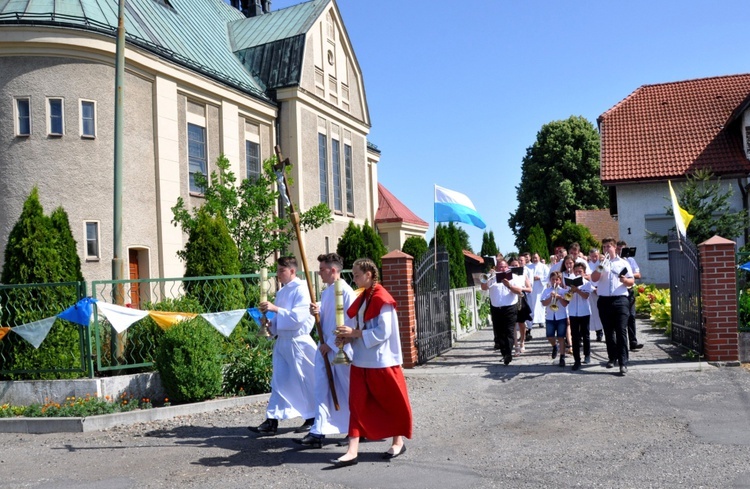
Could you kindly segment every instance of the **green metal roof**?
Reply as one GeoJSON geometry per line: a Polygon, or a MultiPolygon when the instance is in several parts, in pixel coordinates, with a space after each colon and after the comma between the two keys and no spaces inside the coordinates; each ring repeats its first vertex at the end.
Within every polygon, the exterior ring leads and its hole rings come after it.
{"type": "MultiPolygon", "coordinates": [[[[126,0],[125,23],[127,41],[224,83],[242,90],[265,101],[269,100],[262,86],[242,65],[232,51],[228,34],[228,25],[245,19],[241,12],[220,0],[168,0],[167,4],[162,0],[126,0]]],[[[0,25],[17,24],[28,24],[78,28],[116,36],[118,0],[0,0],[0,25]]]]}
{"type": "Polygon", "coordinates": [[[275,89],[299,84],[301,75],[306,33],[310,30],[325,8],[333,0],[311,0],[311,1],[261,15],[232,22],[229,26],[229,35],[233,51],[248,71],[254,75],[267,89],[275,89]]]}
{"type": "Polygon", "coordinates": [[[293,37],[307,33],[314,22],[320,15],[330,0],[313,0],[254,17],[240,19],[229,24],[229,32],[232,48],[234,52],[293,37]]]}

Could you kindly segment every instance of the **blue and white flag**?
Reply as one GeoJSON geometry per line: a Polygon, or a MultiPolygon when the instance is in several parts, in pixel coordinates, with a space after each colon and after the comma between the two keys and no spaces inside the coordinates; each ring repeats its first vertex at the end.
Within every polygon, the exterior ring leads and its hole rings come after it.
{"type": "Polygon", "coordinates": [[[481,229],[485,229],[486,225],[469,198],[464,194],[435,185],[434,222],[463,222],[477,227],[481,229]]]}

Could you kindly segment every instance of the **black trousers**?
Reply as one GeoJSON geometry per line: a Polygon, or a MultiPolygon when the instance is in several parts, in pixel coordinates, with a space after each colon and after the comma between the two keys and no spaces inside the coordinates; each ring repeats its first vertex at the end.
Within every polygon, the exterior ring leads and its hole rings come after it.
{"type": "Polygon", "coordinates": [[[601,320],[603,327],[608,355],[609,360],[613,362],[618,363],[622,366],[627,365],[629,357],[628,354],[629,347],[627,335],[627,326],[629,311],[628,300],[628,296],[600,296],[597,303],[601,320]]]}
{"type": "Polygon", "coordinates": [[[627,328],[630,348],[638,344],[636,332],[635,301],[635,295],[632,286],[628,291],[629,314],[627,328]]]}
{"type": "Polygon", "coordinates": [[[569,316],[571,331],[573,346],[572,344],[574,360],[576,364],[581,364],[580,350],[581,342],[583,342],[583,348],[584,356],[590,356],[590,340],[589,333],[590,315],[585,316],[569,316]]]}
{"type": "Polygon", "coordinates": [[[491,306],[491,316],[493,325],[494,341],[495,345],[499,348],[503,357],[512,356],[512,350],[514,346],[515,334],[515,326],[517,322],[517,305],[499,307],[491,306]]]}

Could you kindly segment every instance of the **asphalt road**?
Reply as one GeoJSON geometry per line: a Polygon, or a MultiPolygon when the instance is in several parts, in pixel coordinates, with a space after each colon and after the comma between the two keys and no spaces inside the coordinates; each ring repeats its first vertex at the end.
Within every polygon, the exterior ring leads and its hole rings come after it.
{"type": "MultiPolygon", "coordinates": [[[[640,339],[647,344],[643,351],[633,354],[629,374],[623,378],[595,362],[576,372],[560,368],[549,358],[546,340],[537,337],[527,345],[527,353],[506,367],[492,349],[491,332],[480,331],[425,366],[407,371],[407,380],[414,413],[415,433],[404,455],[386,463],[379,455],[389,447],[386,441],[362,444],[359,465],[331,471],[330,460],[344,452],[332,442],[319,450],[299,450],[292,430],[301,420],[282,421],[279,436],[258,438],[245,427],[262,421],[264,404],[248,406],[89,433],[32,435],[0,433],[0,486],[4,488],[146,488],[169,487],[221,488],[275,487],[294,488],[490,488],[591,487],[614,488],[727,488],[750,487],[750,373],[744,367],[713,367],[705,363],[680,361],[679,352],[654,331],[640,323],[640,339]]],[[[604,344],[594,342],[592,357],[601,361],[604,344]]]]}

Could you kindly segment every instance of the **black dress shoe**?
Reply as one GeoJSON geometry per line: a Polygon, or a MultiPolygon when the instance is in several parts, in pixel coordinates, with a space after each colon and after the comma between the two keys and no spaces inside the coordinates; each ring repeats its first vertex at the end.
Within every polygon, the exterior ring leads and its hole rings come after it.
{"type": "Polygon", "coordinates": [[[504,357],[504,365],[507,365],[511,363],[512,359],[512,355],[507,355],[505,356],[504,357]]]}
{"type": "Polygon", "coordinates": [[[645,346],[642,344],[632,344],[634,345],[630,345],[630,351],[635,351],[643,348],[645,346]]]}
{"type": "MultiPolygon", "coordinates": [[[[349,445],[349,440],[348,438],[344,438],[344,439],[339,440],[336,445],[339,447],[345,447],[349,445]]],[[[362,437],[360,441],[366,441],[362,437]]]]}
{"type": "Polygon", "coordinates": [[[295,429],[295,433],[304,433],[309,432],[312,427],[314,423],[314,418],[310,418],[305,420],[305,421],[302,425],[295,429]]]}
{"type": "Polygon", "coordinates": [[[274,435],[277,433],[278,425],[278,420],[272,419],[266,419],[262,424],[256,427],[250,426],[247,428],[252,432],[264,435],[274,435]]]}
{"type": "Polygon", "coordinates": [[[613,368],[614,366],[614,361],[608,361],[606,364],[606,368],[609,369],[613,368]]]}
{"type": "Polygon", "coordinates": [[[333,459],[331,462],[334,464],[334,468],[341,468],[351,466],[358,464],[358,457],[352,458],[354,459],[344,461],[337,459],[333,459]]]}
{"type": "Polygon", "coordinates": [[[308,433],[306,436],[301,439],[295,439],[294,442],[299,444],[307,448],[318,448],[318,449],[322,448],[322,443],[323,439],[312,435],[308,433]]]}
{"type": "Polygon", "coordinates": [[[404,453],[405,453],[406,449],[405,445],[402,445],[401,450],[397,453],[393,453],[387,452],[383,453],[382,458],[386,460],[389,460],[397,457],[404,453]]]}

